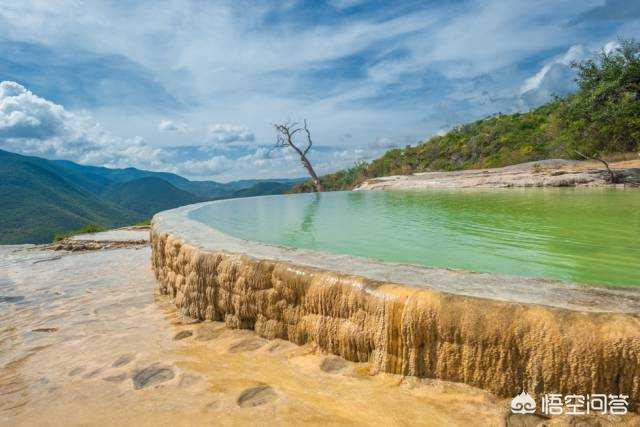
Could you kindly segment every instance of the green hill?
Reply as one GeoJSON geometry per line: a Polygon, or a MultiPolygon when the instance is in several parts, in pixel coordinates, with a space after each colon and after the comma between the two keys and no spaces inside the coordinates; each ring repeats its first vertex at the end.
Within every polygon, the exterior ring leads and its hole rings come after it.
{"type": "MultiPolygon", "coordinates": [[[[610,53],[602,52],[594,58],[574,65],[577,72],[578,91],[564,98],[560,98],[526,113],[500,114],[455,128],[443,136],[436,136],[416,146],[390,150],[380,158],[368,163],[362,162],[349,169],[323,176],[321,180],[324,188],[328,190],[349,189],[369,178],[429,171],[446,171],[466,169],[496,167],[551,158],[567,158],[580,159],[586,156],[590,158],[640,150],[640,45],[634,41],[622,40],[620,48],[610,53]]],[[[312,183],[308,181],[293,190],[298,192],[313,191],[312,183]]]]}
{"type": "Polygon", "coordinates": [[[250,187],[238,190],[233,193],[233,197],[249,197],[263,195],[274,195],[287,193],[291,188],[291,184],[273,181],[265,181],[261,182],[257,182],[250,187]]]}
{"type": "Polygon", "coordinates": [[[160,211],[169,209],[179,206],[196,203],[204,200],[203,199],[178,188],[166,181],[160,178],[152,176],[148,176],[121,183],[114,183],[107,188],[102,194],[102,199],[111,203],[122,206],[147,218],[160,211]]]}
{"type": "Polygon", "coordinates": [[[295,183],[299,183],[303,180],[248,180],[225,183],[210,181],[192,181],[175,174],[142,170],[134,168],[118,169],[81,165],[65,160],[49,160],[36,157],[24,156],[0,150],[0,244],[41,243],[51,241],[54,236],[79,230],[89,225],[104,228],[126,225],[146,220],[159,211],[207,200],[268,194],[279,194],[289,191],[295,183]]]}
{"type": "MultiPolygon", "coordinates": [[[[39,243],[51,241],[56,232],[78,229],[90,223],[112,226],[123,225],[141,219],[141,216],[102,200],[86,189],[94,185],[86,182],[82,185],[77,184],[77,176],[73,174],[68,175],[60,172],[55,166],[43,159],[21,156],[0,150],[0,217],[0,244],[19,243],[39,243]]],[[[96,187],[104,184],[98,179],[96,187]]]]}

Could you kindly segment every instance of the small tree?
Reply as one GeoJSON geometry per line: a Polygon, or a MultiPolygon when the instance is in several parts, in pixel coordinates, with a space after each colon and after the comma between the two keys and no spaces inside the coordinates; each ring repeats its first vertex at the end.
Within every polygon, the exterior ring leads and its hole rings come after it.
{"type": "Polygon", "coordinates": [[[277,138],[276,147],[282,148],[289,147],[296,151],[299,156],[303,166],[307,171],[311,178],[316,192],[322,192],[323,190],[322,185],[309,160],[307,155],[313,144],[310,132],[306,118],[302,127],[296,122],[289,122],[273,125],[277,133],[276,138],[277,138]],[[306,139],[306,146],[302,149],[295,140],[295,135],[301,132],[305,133],[306,139]]]}
{"type": "Polygon", "coordinates": [[[591,59],[571,63],[577,74],[576,82],[581,90],[559,103],[558,116],[564,127],[560,139],[570,157],[600,161],[607,169],[609,182],[616,183],[622,178],[612,170],[604,159],[607,154],[636,151],[640,146],[640,44],[633,40],[620,39],[618,48],[608,51],[603,50],[591,59]]]}

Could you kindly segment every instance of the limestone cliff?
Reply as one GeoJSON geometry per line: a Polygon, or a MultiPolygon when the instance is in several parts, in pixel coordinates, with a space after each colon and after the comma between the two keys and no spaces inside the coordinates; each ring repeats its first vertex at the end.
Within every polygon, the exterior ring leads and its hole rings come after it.
{"type": "Polygon", "coordinates": [[[265,338],[282,338],[298,344],[313,342],[322,349],[353,361],[368,361],[378,371],[461,382],[483,388],[505,397],[515,396],[524,389],[535,394],[552,392],[570,394],[606,393],[630,395],[630,401],[636,403],[640,398],[640,317],[631,314],[589,313],[558,308],[458,295],[367,279],[275,260],[262,260],[222,251],[205,251],[164,233],[154,224],[151,232],[153,265],[160,292],[171,295],[180,309],[190,316],[200,319],[224,320],[229,327],[253,329],[265,338]]]}

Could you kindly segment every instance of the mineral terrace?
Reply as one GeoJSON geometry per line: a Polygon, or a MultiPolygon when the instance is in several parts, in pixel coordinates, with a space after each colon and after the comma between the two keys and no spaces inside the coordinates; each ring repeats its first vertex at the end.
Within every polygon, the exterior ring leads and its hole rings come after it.
{"type": "Polygon", "coordinates": [[[524,389],[538,396],[543,393],[585,394],[594,393],[628,394],[634,408],[640,397],[640,293],[632,289],[616,290],[571,285],[536,279],[526,279],[458,271],[383,264],[355,258],[274,247],[232,238],[190,219],[188,213],[199,206],[190,206],[159,214],[153,220],[151,233],[153,266],[161,293],[169,295],[184,315],[203,320],[224,321],[228,327],[254,330],[262,338],[287,340],[299,345],[312,345],[350,361],[370,364],[372,373],[388,373],[463,383],[487,390],[500,397],[515,396],[524,389]]]}

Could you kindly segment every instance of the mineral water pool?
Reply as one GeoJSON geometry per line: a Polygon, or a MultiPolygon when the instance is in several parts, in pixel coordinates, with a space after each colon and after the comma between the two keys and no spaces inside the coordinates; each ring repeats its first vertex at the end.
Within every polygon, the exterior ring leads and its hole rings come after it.
{"type": "Polygon", "coordinates": [[[372,258],[383,261],[415,264],[430,267],[446,267],[523,276],[541,277],[571,282],[615,286],[621,285],[640,286],[640,191],[615,189],[510,189],[506,190],[438,190],[415,192],[341,192],[258,197],[219,201],[192,211],[189,217],[234,237],[276,245],[372,258]]]}

